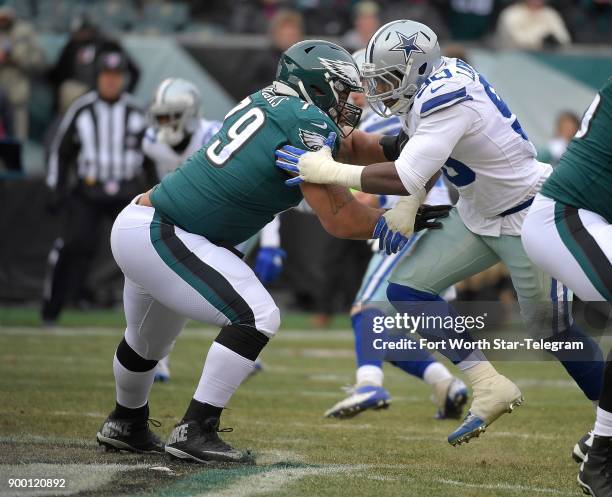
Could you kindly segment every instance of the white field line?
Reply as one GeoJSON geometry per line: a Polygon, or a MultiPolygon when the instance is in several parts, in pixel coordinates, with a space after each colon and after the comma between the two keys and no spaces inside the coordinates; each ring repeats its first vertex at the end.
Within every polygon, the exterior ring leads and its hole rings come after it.
{"type": "Polygon", "coordinates": [[[0,480],[3,484],[0,490],[0,497],[11,497],[17,495],[21,497],[58,496],[67,496],[101,487],[111,482],[115,475],[120,472],[146,468],[148,466],[142,465],[108,464],[49,464],[38,463],[34,464],[0,465],[0,480]],[[66,479],[65,488],[8,488],[8,481],[11,477],[22,479],[37,478],[66,479]]]}
{"type": "Polygon", "coordinates": [[[367,469],[368,465],[329,465],[324,467],[302,468],[280,468],[242,478],[224,489],[201,494],[197,497],[249,497],[257,495],[271,495],[290,484],[299,480],[305,477],[314,476],[331,476],[356,472],[362,470],[367,469]]]}
{"type": "Polygon", "coordinates": [[[443,479],[433,479],[433,482],[460,487],[468,488],[494,490],[505,490],[510,492],[521,493],[525,495],[529,495],[529,493],[533,493],[559,495],[569,495],[574,496],[578,495],[577,491],[573,492],[549,488],[535,487],[520,485],[515,485],[507,483],[487,484],[479,484],[443,479]]]}

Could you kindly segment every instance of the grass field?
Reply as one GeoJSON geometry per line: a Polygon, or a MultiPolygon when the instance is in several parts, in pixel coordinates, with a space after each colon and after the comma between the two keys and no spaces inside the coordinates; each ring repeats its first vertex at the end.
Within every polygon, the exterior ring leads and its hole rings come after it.
{"type": "MultiPolygon", "coordinates": [[[[22,313],[4,314],[0,334],[0,496],[60,495],[107,496],[244,496],[265,495],[296,497],[329,496],[411,496],[448,497],[581,495],[575,481],[577,467],[570,457],[571,447],[593,421],[593,409],[556,362],[498,364],[500,371],[514,379],[523,389],[526,405],[495,423],[481,439],[455,449],[447,444],[446,436],[458,423],[434,420],[429,388],[390,366],[386,366],[386,384],[395,400],[388,411],[368,412],[348,421],[323,420],[322,413],[344,394],[339,387],[353,381],[352,335],[348,329],[309,331],[305,318],[290,318],[291,328],[285,327],[262,354],[267,370],[242,385],[224,414],[222,425],[235,428],[224,438],[237,447],[251,449],[257,458],[257,465],[231,467],[217,466],[206,467],[170,461],[164,458],[105,453],[94,442],[95,432],[114,403],[114,384],[111,367],[113,352],[122,334],[121,319],[107,315],[79,327],[78,317],[53,330],[15,324],[33,324],[22,313]],[[8,478],[66,478],[65,489],[41,490],[8,488],[8,478]]],[[[151,416],[164,424],[159,430],[165,438],[183,412],[199,377],[205,353],[217,331],[189,327],[178,341],[171,358],[172,376],[170,383],[154,385],[151,401],[151,416]]]]}

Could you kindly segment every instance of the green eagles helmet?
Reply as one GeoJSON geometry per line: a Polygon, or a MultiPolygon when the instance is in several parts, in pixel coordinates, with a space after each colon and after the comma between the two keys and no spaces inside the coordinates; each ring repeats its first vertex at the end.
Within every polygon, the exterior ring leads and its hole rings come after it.
{"type": "Polygon", "coordinates": [[[281,55],[274,84],[275,93],[297,96],[307,102],[316,106],[328,115],[338,126],[343,136],[347,135],[358,125],[362,110],[358,107],[347,102],[350,92],[362,92],[359,70],[350,54],[340,46],[323,40],[306,40],[295,44],[281,55]],[[351,127],[348,134],[341,130],[343,126],[351,127]]]}

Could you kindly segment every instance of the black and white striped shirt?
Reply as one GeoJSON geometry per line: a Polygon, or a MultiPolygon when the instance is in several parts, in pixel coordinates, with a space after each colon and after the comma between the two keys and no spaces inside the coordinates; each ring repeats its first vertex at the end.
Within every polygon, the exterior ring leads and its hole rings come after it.
{"type": "Polygon", "coordinates": [[[96,92],[92,91],[75,100],[62,119],[52,143],[48,163],[47,184],[51,189],[60,190],[67,187],[68,174],[75,162],[77,177],[88,185],[112,182],[120,182],[133,179],[142,172],[143,158],[140,143],[146,124],[145,115],[130,94],[124,92],[117,101],[110,103],[102,100],[96,92]]]}

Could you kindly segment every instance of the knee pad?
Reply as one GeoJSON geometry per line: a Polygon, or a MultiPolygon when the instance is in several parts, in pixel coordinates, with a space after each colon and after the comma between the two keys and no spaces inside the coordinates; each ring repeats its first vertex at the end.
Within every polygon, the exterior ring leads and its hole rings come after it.
{"type": "Polygon", "coordinates": [[[269,341],[268,336],[251,326],[237,324],[223,327],[215,341],[243,357],[254,362],[261,351],[269,341]]]}
{"type": "Polygon", "coordinates": [[[124,338],[123,338],[116,351],[116,356],[121,365],[130,371],[135,372],[146,372],[156,367],[158,360],[152,359],[147,359],[143,357],[130,346],[124,338]]]}
{"type": "Polygon", "coordinates": [[[407,301],[443,301],[439,295],[423,291],[407,286],[402,285],[395,283],[389,283],[387,290],[387,297],[390,302],[407,301]]]}

